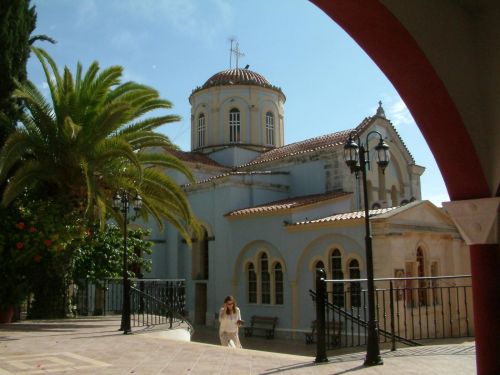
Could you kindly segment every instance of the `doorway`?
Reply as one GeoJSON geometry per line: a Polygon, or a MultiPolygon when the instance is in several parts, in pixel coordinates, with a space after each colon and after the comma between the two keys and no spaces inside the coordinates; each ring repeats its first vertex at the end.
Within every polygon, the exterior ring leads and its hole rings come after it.
{"type": "Polygon", "coordinates": [[[195,316],[194,323],[197,325],[206,325],[207,300],[207,283],[196,283],[195,292],[195,316]]]}

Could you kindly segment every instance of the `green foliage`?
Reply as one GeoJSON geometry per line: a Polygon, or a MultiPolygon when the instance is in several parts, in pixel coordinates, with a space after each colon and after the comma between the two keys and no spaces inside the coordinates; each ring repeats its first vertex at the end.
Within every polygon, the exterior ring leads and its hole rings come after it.
{"type": "Polygon", "coordinates": [[[16,304],[25,299],[28,293],[34,292],[36,297],[37,293],[49,288],[47,284],[49,279],[54,278],[64,280],[71,270],[73,247],[79,240],[83,234],[81,221],[71,213],[66,213],[66,208],[49,201],[26,200],[8,208],[0,208],[1,212],[0,226],[3,230],[0,235],[0,305],[9,305],[16,304]]]}
{"type": "MultiPolygon", "coordinates": [[[[90,282],[99,286],[103,280],[111,278],[121,278],[123,275],[123,256],[124,238],[122,230],[116,226],[109,225],[104,228],[96,226],[92,229],[88,229],[81,245],[76,250],[73,278],[76,283],[90,282]]],[[[151,261],[143,257],[152,253],[152,242],[145,239],[151,232],[141,228],[128,229],[127,249],[129,270],[129,277],[137,277],[140,272],[151,270],[151,261]]]]}
{"type": "Polygon", "coordinates": [[[8,134],[14,130],[17,116],[17,110],[15,101],[10,97],[15,88],[15,79],[21,82],[26,80],[26,63],[29,57],[30,51],[29,39],[31,32],[35,29],[36,21],[36,14],[34,8],[29,6],[29,0],[0,0],[0,52],[0,94],[0,113],[4,113],[0,117],[0,146],[2,145],[8,134]]]}
{"type": "Polygon", "coordinates": [[[1,204],[7,205],[27,191],[61,201],[91,221],[100,221],[103,226],[110,214],[120,224],[123,216],[111,209],[113,192],[124,189],[132,196],[136,193],[140,194],[143,200],[142,214],[144,219],[151,215],[162,226],[162,220],[168,220],[189,243],[199,228],[183,191],[175,181],[165,173],[166,169],[178,171],[192,181],[191,171],[167,151],[175,149],[168,137],[153,131],[160,126],[180,119],[174,115],[165,115],[157,117],[146,117],[151,111],[170,109],[172,105],[169,101],[159,98],[158,92],[152,88],[132,82],[121,83],[122,67],[114,66],[101,71],[97,62],[92,63],[85,73],[78,63],[75,77],[66,66],[62,74],[49,55],[41,49],[32,48],[43,67],[51,95],[50,103],[32,82],[21,83],[15,93],[15,97],[23,102],[26,110],[21,118],[23,126],[8,138],[0,154],[0,184],[7,182],[1,204]]]}
{"type": "Polygon", "coordinates": [[[16,123],[20,113],[17,102],[12,98],[12,94],[16,86],[15,82],[25,82],[27,77],[26,66],[30,53],[30,47],[36,40],[43,40],[53,42],[55,41],[45,35],[31,36],[31,34],[35,29],[37,17],[34,6],[30,6],[30,0],[0,0],[0,111],[0,147],[3,145],[5,140],[10,133],[14,131],[16,123]]]}

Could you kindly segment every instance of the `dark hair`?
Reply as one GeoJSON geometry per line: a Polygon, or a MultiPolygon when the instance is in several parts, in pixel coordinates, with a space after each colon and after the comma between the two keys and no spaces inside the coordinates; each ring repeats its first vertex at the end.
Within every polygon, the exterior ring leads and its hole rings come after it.
{"type": "Polygon", "coordinates": [[[225,313],[228,315],[236,313],[236,300],[233,298],[235,297],[228,295],[224,300],[224,304],[226,304],[228,302],[233,302],[232,310],[228,310],[230,309],[226,306],[225,307],[225,313]]]}

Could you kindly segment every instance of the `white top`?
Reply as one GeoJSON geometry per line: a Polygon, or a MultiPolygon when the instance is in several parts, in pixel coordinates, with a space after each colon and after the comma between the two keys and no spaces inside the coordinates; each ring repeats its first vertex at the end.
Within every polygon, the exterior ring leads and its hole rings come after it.
{"type": "Polygon", "coordinates": [[[226,308],[222,307],[219,312],[219,319],[220,325],[219,332],[229,332],[233,333],[238,331],[238,326],[236,321],[241,320],[241,315],[240,310],[237,306],[236,309],[236,313],[231,314],[229,315],[225,313],[225,309],[226,308]]]}

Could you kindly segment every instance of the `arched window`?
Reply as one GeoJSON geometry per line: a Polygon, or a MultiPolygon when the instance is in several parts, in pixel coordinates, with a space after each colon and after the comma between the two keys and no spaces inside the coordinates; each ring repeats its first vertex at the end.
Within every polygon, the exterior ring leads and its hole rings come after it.
{"type": "Polygon", "coordinates": [[[283,294],[283,274],[282,267],[280,263],[276,263],[274,267],[274,277],[275,299],[275,304],[283,304],[284,299],[283,294]]]}
{"type": "Polygon", "coordinates": [[[254,265],[251,262],[248,267],[248,302],[251,303],[257,303],[257,278],[254,265]]]}
{"type": "Polygon", "coordinates": [[[274,116],[272,112],[267,112],[266,115],[266,143],[270,145],[274,145],[275,143],[275,131],[274,120],[274,116]]]}
{"type": "Polygon", "coordinates": [[[323,261],[317,261],[315,265],[315,270],[314,279],[315,281],[318,271],[322,270],[325,271],[325,267],[323,261]]]}
{"type": "Polygon", "coordinates": [[[381,207],[382,206],[378,203],[374,203],[373,202],[372,207],[371,209],[376,210],[376,209],[380,209],[381,207]]]}
{"type": "Polygon", "coordinates": [[[261,285],[261,304],[270,304],[271,295],[270,284],[270,275],[268,267],[268,259],[267,254],[263,253],[260,258],[260,263],[261,285]]]}
{"type": "MultiPolygon", "coordinates": [[[[351,282],[350,287],[350,291],[351,307],[361,307],[361,282],[351,282]]],[[[360,273],[359,262],[356,260],[351,260],[349,263],[349,279],[360,279],[360,273]]]]}
{"type": "Polygon", "coordinates": [[[202,112],[198,117],[197,132],[198,130],[198,147],[202,147],[205,145],[206,129],[205,120],[205,116],[202,112]]]}
{"type": "Polygon", "coordinates": [[[230,143],[235,143],[240,142],[240,111],[236,108],[234,108],[230,110],[229,115],[229,125],[230,139],[230,143]]]}
{"type": "MultiPolygon", "coordinates": [[[[418,301],[419,305],[423,306],[427,305],[426,286],[426,281],[422,279],[419,279],[418,284],[418,301]]],[[[424,255],[422,249],[418,247],[417,252],[417,274],[419,278],[425,277],[425,268],[424,255]]]]}
{"type": "MultiPolygon", "coordinates": [[[[340,280],[344,279],[342,268],[342,260],[340,251],[338,249],[334,249],[331,255],[331,262],[332,278],[335,280],[340,280]]],[[[344,284],[341,282],[334,282],[333,285],[333,304],[339,306],[344,307],[344,284]]]]}

